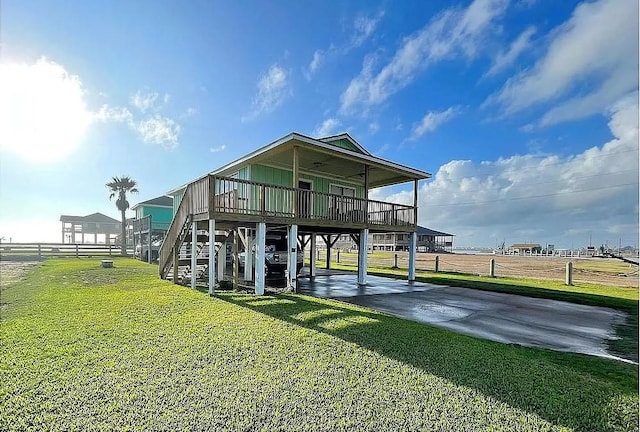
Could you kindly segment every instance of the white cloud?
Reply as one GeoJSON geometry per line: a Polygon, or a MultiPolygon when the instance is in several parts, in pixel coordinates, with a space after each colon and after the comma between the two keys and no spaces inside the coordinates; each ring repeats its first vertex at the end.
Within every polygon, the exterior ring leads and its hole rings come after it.
{"type": "Polygon", "coordinates": [[[222,151],[226,149],[226,145],[220,145],[222,146],[215,147],[211,147],[210,150],[211,153],[217,153],[222,151]]]}
{"type": "Polygon", "coordinates": [[[44,162],[64,158],[78,147],[85,132],[91,123],[92,117],[86,106],[83,86],[79,77],[68,72],[65,67],[53,61],[42,58],[33,64],[4,63],[0,65],[0,148],[15,153],[28,160],[44,162]]]}
{"type": "Polygon", "coordinates": [[[490,69],[486,72],[485,76],[494,76],[508,68],[517,60],[519,56],[531,46],[531,39],[536,31],[535,27],[529,27],[514,40],[506,51],[501,52],[496,56],[490,69]]]}
{"type": "Polygon", "coordinates": [[[192,107],[188,107],[185,112],[180,115],[181,120],[182,119],[185,119],[190,118],[198,114],[198,110],[192,107]]]}
{"type": "Polygon", "coordinates": [[[540,122],[541,126],[577,119],[602,111],[625,94],[638,88],[638,2],[625,0],[601,0],[578,5],[569,20],[551,32],[552,38],[545,55],[531,68],[509,79],[503,88],[487,100],[486,105],[497,104],[504,115],[511,115],[533,106],[552,102],[557,105],[545,113],[540,122]]]}
{"type": "Polygon", "coordinates": [[[259,79],[257,86],[258,92],[252,103],[252,109],[247,116],[243,116],[242,121],[250,120],[262,114],[271,112],[281,105],[282,103],[290,93],[289,87],[289,79],[288,72],[284,69],[276,64],[269,68],[268,72],[259,79]]]}
{"type": "Polygon", "coordinates": [[[431,111],[426,114],[419,123],[415,124],[412,131],[412,139],[416,139],[424,135],[425,133],[434,131],[441,125],[450,120],[460,113],[460,109],[457,107],[451,107],[446,110],[441,112],[431,111]]]}
{"type": "Polygon", "coordinates": [[[172,119],[160,116],[161,115],[155,115],[154,117],[148,118],[139,122],[134,125],[135,130],[139,133],[144,142],[149,143],[162,145],[164,147],[170,149],[176,148],[178,144],[179,134],[181,128],[179,124],[172,119]]]}
{"type": "Polygon", "coordinates": [[[311,79],[323,61],[325,57],[325,52],[319,49],[314,52],[312,60],[309,65],[307,69],[304,73],[306,79],[311,81],[311,79]]]}
{"type": "Polygon", "coordinates": [[[420,30],[405,38],[389,63],[384,66],[376,73],[373,66],[371,55],[366,58],[361,72],[351,82],[341,96],[341,112],[346,113],[352,112],[361,106],[365,109],[383,102],[389,97],[413,82],[418,74],[433,64],[446,59],[461,56],[473,59],[484,46],[483,42],[494,25],[494,21],[503,14],[507,6],[508,0],[475,0],[467,9],[453,8],[446,10],[431,20],[420,30]]]}
{"type": "Polygon", "coordinates": [[[347,51],[360,46],[368,39],[369,39],[374,32],[380,21],[386,12],[381,11],[373,16],[365,16],[361,15],[356,18],[353,23],[354,31],[349,46],[347,47],[347,51]]]}
{"type": "Polygon", "coordinates": [[[123,123],[130,124],[133,120],[133,115],[129,109],[125,107],[111,107],[107,104],[104,104],[94,116],[96,120],[104,122],[110,122],[123,123]]]}
{"type": "Polygon", "coordinates": [[[130,103],[139,110],[143,113],[145,113],[150,110],[158,111],[168,104],[170,100],[170,95],[165,93],[162,97],[156,92],[144,93],[138,90],[134,95],[130,96],[130,103]]]}
{"type": "MultiPolygon", "coordinates": [[[[578,235],[575,229],[586,229],[594,233],[594,243],[623,238],[622,242],[633,243],[638,236],[638,93],[633,93],[626,96],[611,107],[609,127],[614,138],[603,144],[572,156],[547,155],[542,157],[530,154],[477,163],[463,160],[452,161],[439,168],[432,181],[423,184],[420,191],[419,221],[421,225],[457,234],[457,245],[493,246],[496,238],[505,239],[509,243],[528,241],[562,244],[566,247],[586,245],[586,237],[578,235]]],[[[412,203],[413,195],[410,191],[389,194],[386,190],[378,190],[371,194],[372,199],[384,199],[401,203],[412,203]]]]}
{"type": "Polygon", "coordinates": [[[380,127],[379,123],[375,122],[373,122],[368,125],[368,127],[369,133],[374,134],[378,132],[380,128],[380,127]]]}
{"type": "Polygon", "coordinates": [[[139,91],[135,94],[130,97],[130,103],[144,113],[148,110],[154,106],[159,96],[156,92],[144,94],[139,91]]]}
{"type": "Polygon", "coordinates": [[[332,135],[335,132],[336,128],[340,126],[340,121],[334,118],[328,118],[319,125],[316,128],[312,133],[312,136],[317,137],[324,137],[332,135]]]}

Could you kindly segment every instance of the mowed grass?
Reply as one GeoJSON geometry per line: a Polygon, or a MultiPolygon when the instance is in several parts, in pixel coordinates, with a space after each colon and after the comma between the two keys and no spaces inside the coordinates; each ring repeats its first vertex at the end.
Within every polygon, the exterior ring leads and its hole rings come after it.
{"type": "Polygon", "coordinates": [[[550,430],[625,431],[638,429],[638,367],[606,359],[506,345],[477,339],[339,303],[299,295],[257,296],[227,293],[214,297],[157,279],[157,267],[125,259],[115,259],[115,269],[100,269],[98,260],[48,260],[26,278],[3,291],[4,308],[0,328],[0,430],[435,430],[550,430]]]}

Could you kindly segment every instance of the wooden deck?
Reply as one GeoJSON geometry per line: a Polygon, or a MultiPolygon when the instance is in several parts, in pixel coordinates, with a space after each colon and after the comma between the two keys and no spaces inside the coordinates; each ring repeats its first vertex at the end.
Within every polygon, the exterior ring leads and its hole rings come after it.
{"type": "Polygon", "coordinates": [[[279,186],[233,178],[209,175],[189,184],[167,233],[160,254],[161,272],[163,266],[167,265],[173,250],[184,237],[188,222],[215,219],[217,228],[227,227],[231,228],[261,222],[269,224],[298,225],[300,233],[347,233],[367,229],[373,232],[413,232],[416,228],[416,208],[411,206],[353,197],[344,196],[289,187],[279,186]]]}

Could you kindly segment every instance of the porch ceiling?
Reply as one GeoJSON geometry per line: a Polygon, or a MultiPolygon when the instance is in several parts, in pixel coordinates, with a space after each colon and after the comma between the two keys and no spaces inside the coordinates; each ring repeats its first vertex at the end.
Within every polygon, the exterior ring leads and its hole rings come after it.
{"type": "Polygon", "coordinates": [[[250,163],[261,163],[291,170],[293,166],[293,147],[298,146],[299,162],[299,171],[322,176],[324,175],[357,183],[364,183],[365,164],[369,166],[369,187],[374,188],[428,178],[429,174],[415,169],[406,167],[375,157],[342,150],[325,143],[319,144],[295,137],[273,148],[256,155],[250,159],[250,163]]]}

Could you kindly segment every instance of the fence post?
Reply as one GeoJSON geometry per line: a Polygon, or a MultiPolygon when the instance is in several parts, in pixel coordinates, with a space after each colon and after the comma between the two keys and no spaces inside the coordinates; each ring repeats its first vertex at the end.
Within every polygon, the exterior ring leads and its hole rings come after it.
{"type": "Polygon", "coordinates": [[[79,258],[79,251],[78,244],[75,244],[75,248],[76,258],[79,258]]]}
{"type": "Polygon", "coordinates": [[[439,270],[439,256],[436,255],[435,260],[435,272],[438,272],[439,270]]]}
{"type": "Polygon", "coordinates": [[[398,254],[394,254],[394,264],[393,268],[396,269],[398,268],[398,254]]]}
{"type": "Polygon", "coordinates": [[[495,277],[495,260],[493,257],[490,261],[489,276],[491,277],[495,277]]]}
{"type": "Polygon", "coordinates": [[[572,262],[567,262],[566,265],[565,285],[571,286],[572,284],[573,286],[572,279],[572,273],[573,267],[572,262]]]}
{"type": "Polygon", "coordinates": [[[111,258],[112,254],[112,249],[111,244],[108,245],[109,249],[109,255],[111,258]]]}
{"type": "Polygon", "coordinates": [[[340,264],[340,249],[337,249],[337,260],[336,258],[338,264],[339,262],[340,264]]]}
{"type": "Polygon", "coordinates": [[[42,257],[41,248],[41,244],[38,244],[38,258],[41,259],[42,257]]]}

